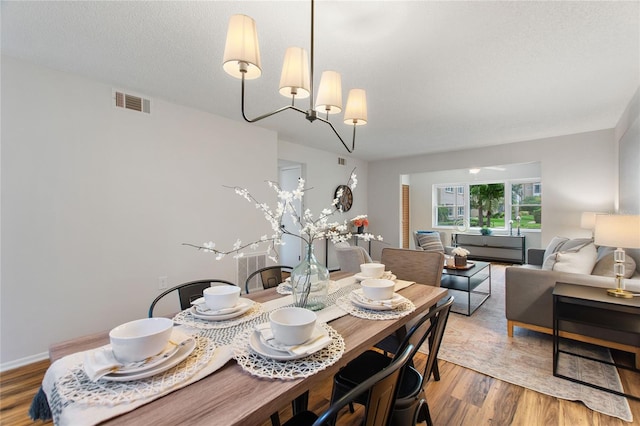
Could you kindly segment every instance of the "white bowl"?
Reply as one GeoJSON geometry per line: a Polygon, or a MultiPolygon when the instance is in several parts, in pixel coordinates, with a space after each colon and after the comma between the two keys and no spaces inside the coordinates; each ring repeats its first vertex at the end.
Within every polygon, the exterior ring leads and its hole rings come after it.
{"type": "Polygon", "coordinates": [[[239,286],[223,285],[206,288],[203,292],[203,294],[207,307],[212,310],[216,310],[234,307],[238,302],[241,290],[239,286]]]}
{"type": "Polygon", "coordinates": [[[160,353],[166,346],[171,336],[173,325],[173,320],[166,318],[159,317],[140,319],[125,323],[114,328],[109,333],[110,341],[113,352],[117,360],[123,363],[127,363],[140,361],[160,353]]]}
{"type": "Polygon", "coordinates": [[[363,276],[371,278],[380,278],[383,274],[385,269],[385,265],[380,263],[365,263],[360,265],[361,273],[363,276]]]}
{"type": "Polygon", "coordinates": [[[314,312],[307,309],[296,307],[287,307],[270,312],[269,316],[271,328],[274,338],[278,341],[286,345],[298,345],[308,340],[312,334],[317,320],[317,316],[314,312]]]}
{"type": "Polygon", "coordinates": [[[361,282],[363,292],[366,297],[373,300],[387,300],[392,299],[394,293],[395,283],[394,281],[386,279],[366,279],[361,282]]]}

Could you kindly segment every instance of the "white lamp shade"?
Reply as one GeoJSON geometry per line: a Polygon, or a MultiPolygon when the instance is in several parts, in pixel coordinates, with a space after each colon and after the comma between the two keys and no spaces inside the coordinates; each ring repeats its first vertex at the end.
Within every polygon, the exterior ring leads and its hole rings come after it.
{"type": "Polygon", "coordinates": [[[305,49],[298,47],[289,47],[286,51],[282,70],[279,89],[280,94],[290,98],[294,96],[297,98],[305,98],[309,97],[310,91],[310,80],[308,55],[305,49]]]}
{"type": "Polygon", "coordinates": [[[321,78],[318,93],[316,100],[316,110],[327,112],[330,114],[335,114],[342,111],[342,96],[341,77],[339,73],[334,71],[323,71],[321,78]]]}
{"type": "Polygon", "coordinates": [[[232,76],[238,78],[242,78],[241,65],[245,62],[246,68],[245,79],[254,79],[260,77],[261,73],[261,67],[259,47],[255,22],[253,19],[245,15],[234,15],[230,18],[228,29],[223,60],[223,69],[232,76]]]}
{"type": "Polygon", "coordinates": [[[580,227],[584,229],[589,229],[593,230],[595,227],[596,219],[596,215],[599,213],[591,212],[583,212],[581,216],[581,223],[580,227]]]}
{"type": "Polygon", "coordinates": [[[595,245],[624,248],[640,248],[640,215],[596,215],[595,224],[595,232],[594,239],[595,245]]]}
{"type": "Polygon", "coordinates": [[[344,118],[344,123],[346,124],[363,125],[367,123],[367,113],[366,92],[362,89],[351,89],[348,98],[344,118]]]}

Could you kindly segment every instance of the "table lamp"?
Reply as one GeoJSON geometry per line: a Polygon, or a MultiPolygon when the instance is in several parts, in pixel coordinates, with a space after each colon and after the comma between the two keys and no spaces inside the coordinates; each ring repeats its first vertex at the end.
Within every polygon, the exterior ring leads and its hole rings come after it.
{"type": "Polygon", "coordinates": [[[591,212],[583,212],[581,216],[581,223],[580,227],[584,229],[589,229],[592,233],[591,237],[594,238],[594,232],[596,221],[596,215],[600,215],[605,213],[591,212]]]}
{"type": "Polygon", "coordinates": [[[614,252],[614,272],[616,283],[616,289],[607,289],[607,294],[614,297],[633,298],[633,293],[629,292],[624,289],[625,259],[625,253],[623,248],[640,248],[640,215],[596,215],[594,241],[596,245],[603,246],[618,247],[614,252]]]}

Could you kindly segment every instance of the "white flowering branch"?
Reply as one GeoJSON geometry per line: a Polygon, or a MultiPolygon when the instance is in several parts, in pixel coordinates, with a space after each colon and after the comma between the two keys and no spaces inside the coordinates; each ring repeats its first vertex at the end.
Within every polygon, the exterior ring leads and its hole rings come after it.
{"type": "MultiPolygon", "coordinates": [[[[237,239],[231,250],[220,250],[215,248],[215,243],[211,241],[200,246],[187,243],[182,244],[207,252],[216,253],[216,260],[219,260],[230,254],[234,254],[234,258],[244,257],[244,249],[250,248],[255,251],[261,244],[268,243],[267,253],[273,262],[278,262],[278,254],[275,246],[284,245],[283,235],[289,235],[299,238],[310,246],[315,239],[329,239],[334,243],[348,240],[353,236],[350,232],[346,232],[348,228],[346,220],[341,223],[337,222],[329,222],[329,218],[337,212],[343,212],[339,202],[342,195],[342,190],[338,190],[330,208],[324,208],[316,219],[308,208],[303,212],[297,212],[293,201],[301,201],[306,191],[304,179],[299,179],[297,188],[292,191],[283,191],[278,184],[267,180],[268,185],[277,193],[278,202],[275,210],[271,209],[268,204],[259,202],[247,189],[236,186],[227,188],[235,189],[236,194],[244,198],[262,212],[264,217],[270,224],[273,232],[271,236],[264,235],[257,241],[245,243],[237,239]],[[289,215],[295,225],[299,227],[298,234],[283,226],[283,218],[285,214],[289,215]]],[[[373,239],[382,241],[382,237],[367,233],[355,235],[359,238],[368,241],[373,239]]],[[[352,190],[357,186],[357,179],[354,168],[347,183],[352,190]]]]}

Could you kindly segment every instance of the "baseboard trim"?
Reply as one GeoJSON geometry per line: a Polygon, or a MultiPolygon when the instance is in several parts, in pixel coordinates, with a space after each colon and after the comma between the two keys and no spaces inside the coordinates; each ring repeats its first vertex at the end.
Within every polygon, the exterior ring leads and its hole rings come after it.
{"type": "Polygon", "coordinates": [[[49,358],[48,352],[42,352],[42,353],[22,358],[12,361],[4,363],[0,363],[0,372],[4,372],[10,370],[28,365],[37,362],[45,360],[49,358]]]}

